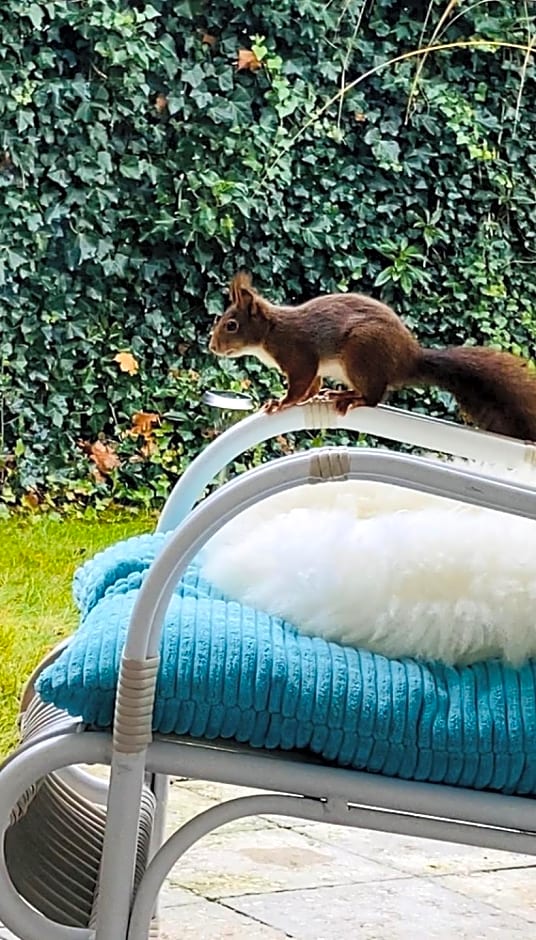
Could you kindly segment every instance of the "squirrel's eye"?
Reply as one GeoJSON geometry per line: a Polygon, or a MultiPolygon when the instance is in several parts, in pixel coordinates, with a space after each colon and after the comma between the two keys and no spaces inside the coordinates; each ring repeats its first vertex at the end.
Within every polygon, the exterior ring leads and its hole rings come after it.
{"type": "Polygon", "coordinates": [[[225,327],[226,331],[230,333],[235,333],[238,331],[239,327],[238,321],[234,319],[227,320],[225,327]]]}

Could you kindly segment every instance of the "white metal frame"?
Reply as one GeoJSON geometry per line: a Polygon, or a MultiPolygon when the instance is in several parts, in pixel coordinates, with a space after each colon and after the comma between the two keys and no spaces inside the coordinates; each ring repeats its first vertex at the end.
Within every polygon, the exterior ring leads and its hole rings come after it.
{"type": "Polygon", "coordinates": [[[194,462],[173,491],[162,514],[159,530],[175,529],[145,579],[134,608],[122,660],[112,735],[69,728],[20,748],[0,770],[0,918],[25,940],[144,940],[150,935],[150,924],[159,888],[170,867],[198,838],[229,820],[256,813],[272,813],[536,854],[536,805],[533,800],[423,783],[414,783],[324,765],[298,754],[272,754],[236,746],[151,735],[151,723],[161,627],[173,589],[188,564],[215,531],[242,510],[267,496],[298,485],[336,479],[363,479],[381,481],[536,519],[536,491],[533,486],[427,459],[362,448],[315,448],[270,462],[223,485],[192,511],[208,482],[240,452],[268,437],[302,428],[345,427],[447,453],[513,467],[536,462],[536,446],[481,433],[387,408],[357,409],[342,419],[326,404],[314,403],[271,416],[257,414],[240,422],[211,444],[194,462]],[[107,797],[108,811],[102,858],[96,930],[56,924],[30,908],[12,884],[5,855],[5,838],[12,810],[29,786],[59,768],[79,791],[103,799],[102,783],[95,786],[73,764],[110,764],[111,774],[107,797]],[[163,844],[166,776],[172,774],[266,789],[273,792],[226,802],[193,819],[163,844]],[[153,834],[152,858],[134,893],[134,864],[142,788],[149,774],[160,801],[153,834]]]}
{"type": "Polygon", "coordinates": [[[485,462],[512,469],[528,465],[536,466],[536,444],[490,434],[453,423],[384,406],[373,408],[364,407],[352,410],[342,417],[327,403],[314,400],[301,406],[270,415],[258,412],[236,424],[213,441],[192,463],[174,487],[162,511],[158,525],[158,531],[171,531],[182,521],[202,494],[205,488],[227,464],[251,447],[276,436],[297,431],[326,429],[351,431],[414,446],[437,453],[485,462]]]}

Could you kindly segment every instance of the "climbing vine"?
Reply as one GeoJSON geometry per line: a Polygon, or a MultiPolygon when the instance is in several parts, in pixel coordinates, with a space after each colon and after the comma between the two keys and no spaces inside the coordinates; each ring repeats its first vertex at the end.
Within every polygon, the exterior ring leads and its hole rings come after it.
{"type": "MultiPolygon", "coordinates": [[[[0,439],[0,475],[3,505],[96,505],[114,499],[144,506],[159,506],[178,474],[218,428],[213,414],[200,400],[206,387],[246,389],[259,401],[277,387],[278,378],[257,361],[219,362],[208,355],[207,336],[212,317],[223,308],[227,281],[238,266],[250,269],[260,290],[275,301],[299,301],[330,290],[370,292],[395,306],[425,344],[490,343],[533,357],[536,333],[536,128],[533,42],[536,25],[525,2],[397,4],[391,0],[238,2],[89,0],[83,4],[60,0],[5,0],[0,9],[0,439]],[[426,54],[400,57],[432,46],[426,54]]],[[[397,401],[437,415],[453,410],[447,395],[410,393],[397,401]]]]}

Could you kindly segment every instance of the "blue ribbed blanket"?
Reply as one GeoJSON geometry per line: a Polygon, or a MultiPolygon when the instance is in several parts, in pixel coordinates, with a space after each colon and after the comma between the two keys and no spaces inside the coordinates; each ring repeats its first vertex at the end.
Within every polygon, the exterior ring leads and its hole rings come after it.
{"type": "MultiPolygon", "coordinates": [[[[304,749],[340,765],[406,778],[523,794],[536,793],[536,673],[533,661],[518,670],[495,661],[459,668],[410,660],[395,660],[301,635],[290,623],[229,600],[203,578],[198,565],[192,564],[178,585],[165,619],[153,725],[156,731],[210,738],[228,738],[265,748],[304,749]]],[[[132,608],[144,576],[166,538],[157,534],[131,538],[102,552],[82,566],[75,575],[74,592],[82,623],[65,650],[40,676],[37,687],[43,699],[92,724],[106,727],[111,724],[120,656],[132,608]]]]}

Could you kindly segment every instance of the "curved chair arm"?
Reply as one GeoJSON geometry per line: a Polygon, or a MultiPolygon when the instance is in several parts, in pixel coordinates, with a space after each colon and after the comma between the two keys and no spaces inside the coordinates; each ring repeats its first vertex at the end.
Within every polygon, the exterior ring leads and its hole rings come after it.
{"type": "Polygon", "coordinates": [[[193,461],[176,484],[167,500],[160,517],[157,531],[166,532],[174,529],[181,523],[201,496],[205,488],[223,468],[247,449],[278,435],[302,430],[343,429],[374,435],[393,441],[417,446],[438,453],[489,462],[512,468],[528,463],[536,464],[536,446],[517,440],[476,430],[443,420],[426,417],[386,406],[357,408],[342,417],[329,402],[313,401],[272,415],[259,412],[237,423],[208,445],[193,461]]]}
{"type": "Polygon", "coordinates": [[[148,747],[152,739],[152,718],[159,660],[160,637],[165,614],[175,586],[188,564],[212,535],[242,510],[271,495],[302,484],[339,479],[362,479],[394,484],[486,507],[531,517],[536,516],[536,490],[440,463],[380,450],[328,447],[280,458],[240,475],[214,492],[194,510],[171,536],[150,568],[137,596],[128,630],[118,681],[114,719],[110,788],[108,796],[108,816],[103,849],[99,911],[99,940],[117,940],[118,925],[127,921],[133,882],[140,808],[148,747]],[[118,865],[119,853],[125,861],[118,865]]]}

